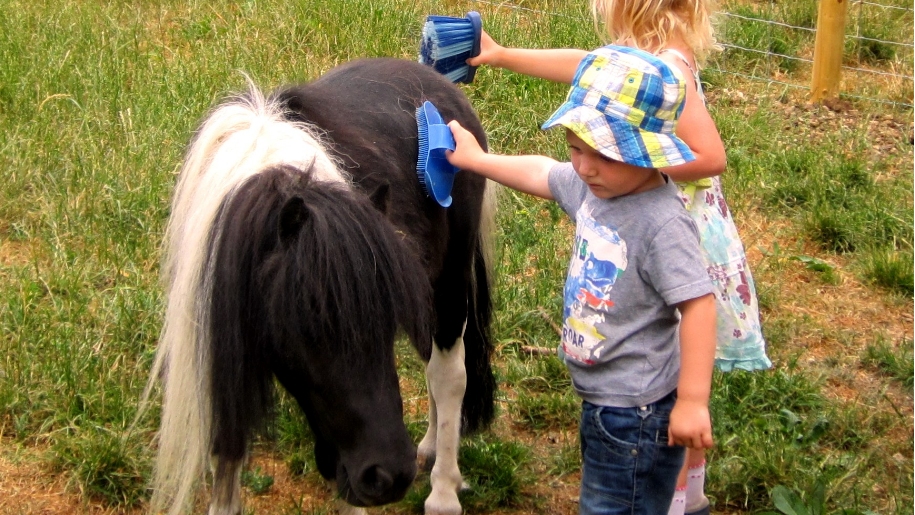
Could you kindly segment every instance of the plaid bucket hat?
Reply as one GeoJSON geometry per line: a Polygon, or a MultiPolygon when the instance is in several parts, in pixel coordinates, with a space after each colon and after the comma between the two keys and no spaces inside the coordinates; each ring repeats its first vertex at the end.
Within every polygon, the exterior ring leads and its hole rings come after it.
{"type": "Polygon", "coordinates": [[[542,126],[542,130],[562,125],[572,131],[587,144],[609,158],[642,167],[657,168],[682,164],[696,159],[689,148],[674,132],[685,101],[685,89],[680,72],[648,52],[624,46],[608,45],[590,52],[579,64],[565,102],[542,126]]]}

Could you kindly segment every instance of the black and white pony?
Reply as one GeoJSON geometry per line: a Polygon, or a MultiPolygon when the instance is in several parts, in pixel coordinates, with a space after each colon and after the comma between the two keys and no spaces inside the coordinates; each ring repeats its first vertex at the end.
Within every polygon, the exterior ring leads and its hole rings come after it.
{"type": "Polygon", "coordinates": [[[167,299],[165,322],[150,382],[163,381],[163,402],[151,507],[156,512],[183,513],[193,506],[197,488],[210,467],[213,482],[209,514],[240,515],[240,476],[250,440],[270,416],[275,380],[298,401],[314,434],[316,466],[324,478],[336,482],[340,512],[350,513],[402,499],[415,477],[418,463],[434,463],[426,513],[461,513],[457,494],[463,481],[457,464],[458,435],[486,426],[492,418],[494,389],[488,332],[491,308],[484,235],[492,214],[485,179],[470,173],[457,173],[450,207],[445,210],[424,194],[416,173],[418,147],[415,109],[430,99],[446,120],[457,119],[483,142],[486,134],[463,92],[430,68],[402,59],[365,59],[340,66],[311,83],[284,88],[266,98],[255,88],[216,107],[202,122],[187,153],[174,194],[166,237],[164,275],[167,299]],[[405,334],[425,361],[430,398],[429,427],[417,450],[406,431],[394,353],[395,338],[405,334]]]}

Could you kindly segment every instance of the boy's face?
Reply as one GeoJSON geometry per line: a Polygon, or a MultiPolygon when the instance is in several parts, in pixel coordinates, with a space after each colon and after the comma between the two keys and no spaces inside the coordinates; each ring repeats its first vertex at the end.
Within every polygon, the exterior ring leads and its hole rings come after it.
{"type": "Polygon", "coordinates": [[[587,184],[591,192],[598,198],[607,199],[647,191],[664,184],[663,178],[657,169],[640,167],[611,159],[605,156],[579,138],[575,133],[567,129],[566,136],[569,145],[572,164],[579,177],[587,184]]]}

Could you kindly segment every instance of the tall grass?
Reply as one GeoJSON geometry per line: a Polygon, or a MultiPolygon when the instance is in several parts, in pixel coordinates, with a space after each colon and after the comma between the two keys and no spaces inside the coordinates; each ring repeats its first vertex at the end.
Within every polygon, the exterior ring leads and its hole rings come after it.
{"type": "MultiPolygon", "coordinates": [[[[265,88],[314,78],[341,62],[370,55],[414,58],[423,16],[481,10],[487,30],[501,43],[532,47],[595,47],[600,43],[588,21],[585,2],[530,1],[521,11],[463,0],[363,0],[163,2],[0,2],[0,260],[0,449],[18,447],[52,474],[63,474],[72,493],[121,511],[144,505],[157,413],[152,411],[133,434],[125,432],[135,414],[161,324],[162,296],[158,279],[159,247],[177,167],[196,124],[217,99],[244,86],[244,72],[265,88]]],[[[745,513],[772,508],[770,493],[778,485],[801,493],[824,481],[827,505],[884,513],[912,513],[912,318],[886,329],[861,318],[838,328],[820,298],[846,289],[875,316],[883,310],[911,315],[913,230],[911,112],[893,114],[878,104],[854,103],[855,115],[815,132],[805,122],[835,119],[834,113],[729,77],[710,76],[712,111],[729,151],[725,187],[754,263],[775,371],[715,375],[713,409],[718,446],[710,455],[708,489],[716,508],[745,513]],[[902,127],[894,148],[874,149],[873,126],[892,122],[902,127]],[[809,355],[806,345],[835,348],[829,359],[809,355]],[[852,394],[843,391],[861,383],[872,386],[852,394]]],[[[538,473],[565,478],[577,469],[577,446],[545,447],[536,443],[547,434],[576,434],[578,406],[562,364],[553,356],[529,355],[524,347],[554,348],[572,225],[554,204],[503,190],[500,206],[495,330],[500,409],[496,429],[466,442],[461,458],[473,490],[463,500],[475,512],[550,511],[538,473]]],[[[472,85],[464,86],[485,124],[493,151],[567,156],[561,136],[538,128],[562,99],[566,87],[483,67],[472,85]]],[[[281,454],[292,474],[315,475],[309,432],[293,404],[282,398],[275,423],[264,436],[264,448],[281,454]]],[[[425,428],[423,366],[405,345],[400,354],[408,424],[417,440],[425,428]]],[[[803,52],[812,42],[802,37],[770,37],[742,21],[725,28],[730,38],[803,52]]],[[[809,27],[815,2],[804,0],[762,14],[809,27]]],[[[865,30],[898,40],[910,28],[894,19],[890,24],[868,19],[865,30]]],[[[856,47],[845,50],[874,65],[909,57],[856,47]]],[[[424,494],[422,477],[411,497],[387,512],[416,512],[424,494]]],[[[757,73],[762,64],[747,56],[723,54],[729,65],[757,73]]],[[[756,2],[731,2],[740,9],[759,10],[756,2]]],[[[787,63],[777,73],[796,73],[787,63]]]]}

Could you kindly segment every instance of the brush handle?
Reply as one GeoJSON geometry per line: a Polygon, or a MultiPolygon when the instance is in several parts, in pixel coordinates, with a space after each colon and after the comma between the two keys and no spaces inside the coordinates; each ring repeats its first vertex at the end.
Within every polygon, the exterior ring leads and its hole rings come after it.
{"type": "Polygon", "coordinates": [[[446,125],[439,112],[431,102],[426,101],[417,109],[416,116],[418,125],[419,153],[417,167],[424,190],[442,207],[449,207],[452,202],[451,192],[455,176],[459,170],[449,163],[445,156],[446,150],[454,150],[457,146],[450,128],[446,125]]]}
{"type": "MultiPolygon", "coordinates": [[[[474,39],[471,51],[469,57],[475,57],[479,55],[481,51],[481,46],[482,24],[481,15],[476,11],[469,11],[465,18],[469,20],[473,28],[474,35],[474,39]]],[[[464,78],[459,81],[468,84],[472,83],[474,79],[477,66],[469,66],[468,72],[464,78]]]]}
{"type": "MultiPolygon", "coordinates": [[[[429,148],[430,152],[438,150],[455,150],[456,144],[451,131],[447,125],[441,124],[430,124],[428,128],[429,148]]],[[[445,152],[440,152],[443,157],[445,152]]]]}

